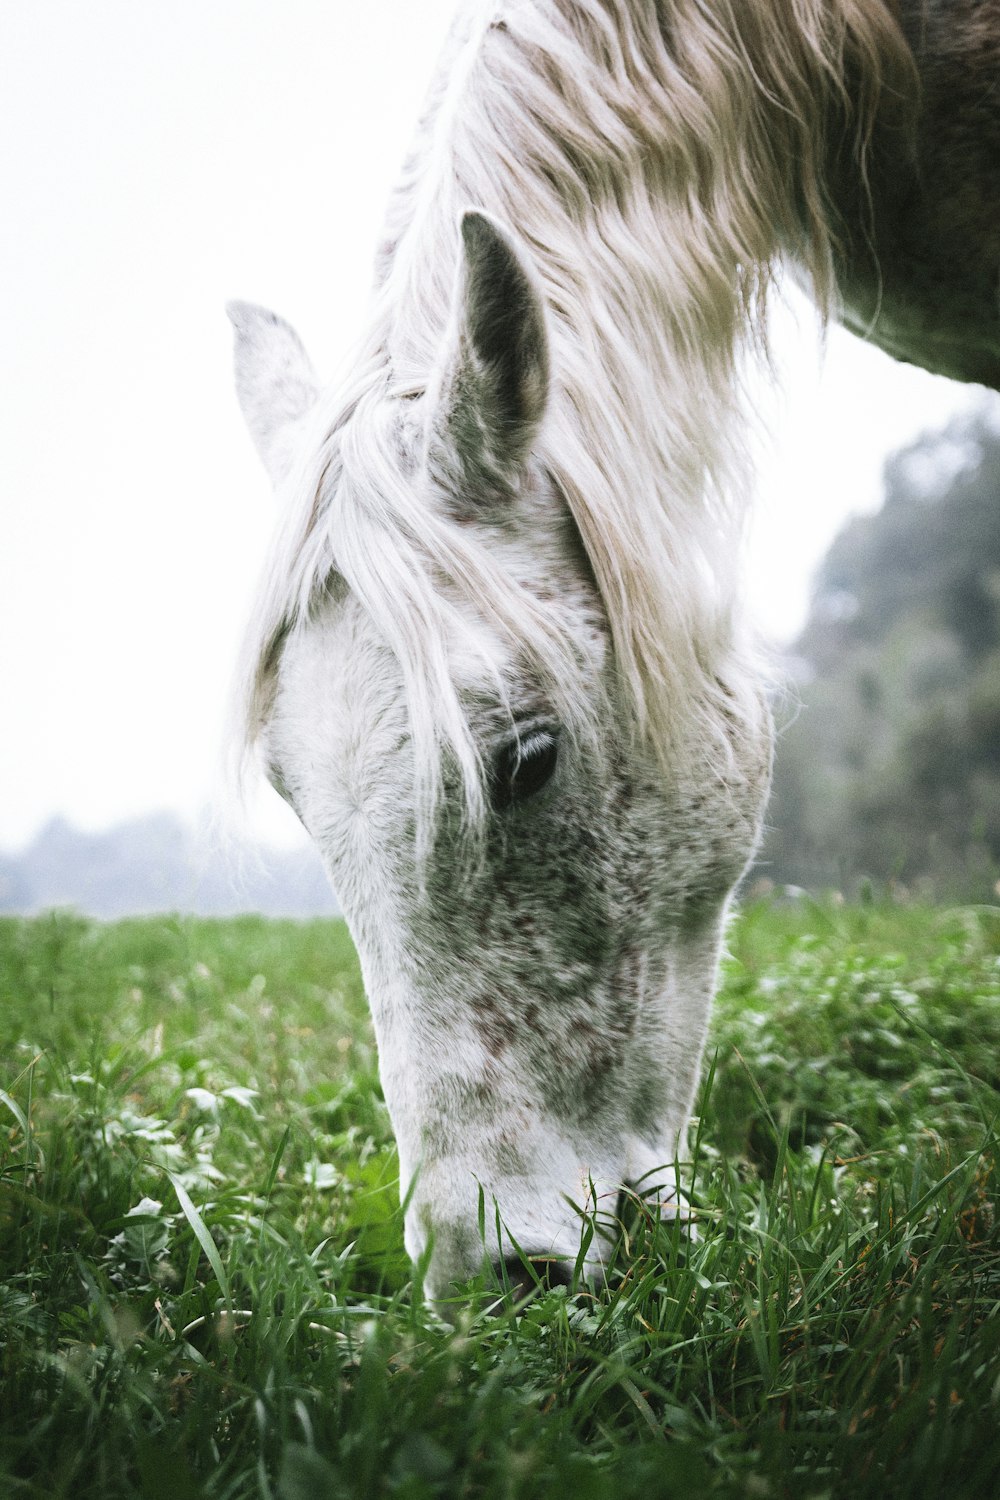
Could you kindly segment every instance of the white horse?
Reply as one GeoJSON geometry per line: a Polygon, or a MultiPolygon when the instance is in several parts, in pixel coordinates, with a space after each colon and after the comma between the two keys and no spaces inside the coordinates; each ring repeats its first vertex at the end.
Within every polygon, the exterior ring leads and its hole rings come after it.
{"type": "MultiPolygon", "coordinates": [[[[358,947],[375,1024],[385,1095],[398,1138],[408,1252],[428,1256],[427,1291],[438,1298],[483,1267],[479,1203],[487,1204],[487,1254],[523,1281],[517,1251],[566,1279],[580,1249],[580,1214],[613,1214],[623,1184],[655,1191],[667,1209],[696,1085],[729,898],[754,849],[768,787],[771,741],[766,695],[740,602],[738,571],[747,471],[740,387],[745,360],[765,351],[764,296],[777,259],[794,258],[825,308],[848,292],[855,322],[902,354],[967,377],[995,379],[1000,366],[995,146],[989,203],[964,198],[947,134],[957,87],[934,81],[966,42],[998,54],[997,4],[904,5],[905,37],[888,2],[854,0],[476,0],[463,6],[388,221],[365,349],[348,386],[321,393],[296,334],[272,313],[235,303],[238,392],[251,432],[284,502],[284,524],[245,644],[238,733],[317,842],[358,947]],[[976,247],[956,273],[955,236],[976,247]]],[[[600,1274],[609,1239],[596,1233],[585,1256],[587,1274],[600,1274]]]]}

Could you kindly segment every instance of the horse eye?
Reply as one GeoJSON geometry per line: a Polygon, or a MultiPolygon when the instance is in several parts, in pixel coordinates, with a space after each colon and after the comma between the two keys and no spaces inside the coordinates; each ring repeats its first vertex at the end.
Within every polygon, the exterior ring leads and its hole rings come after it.
{"type": "Polygon", "coordinates": [[[558,735],[551,730],[531,730],[524,737],[510,741],[498,751],[491,770],[490,781],[491,803],[496,810],[502,810],[527,800],[542,790],[554,774],[558,758],[558,735]]]}

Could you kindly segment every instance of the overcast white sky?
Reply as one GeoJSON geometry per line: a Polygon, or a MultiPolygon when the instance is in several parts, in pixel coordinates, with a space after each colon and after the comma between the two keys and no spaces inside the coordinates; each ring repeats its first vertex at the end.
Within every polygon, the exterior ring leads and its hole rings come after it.
{"type": "MultiPolygon", "coordinates": [[[[322,374],[333,374],[361,325],[382,212],[454,0],[170,0],[9,0],[0,6],[0,141],[0,434],[0,703],[0,848],[18,848],[55,812],[91,828],[158,807],[196,816],[213,795],[229,671],[273,521],[269,492],[243,429],[231,390],[230,335],[222,304],[234,295],[274,306],[299,327],[322,374]]],[[[777,425],[777,449],[763,468],[752,586],[771,634],[788,639],[803,620],[811,571],[845,515],[877,505],[881,463],[894,448],[982,396],[899,365],[835,331],[822,375],[807,316],[802,336],[784,333],[787,398],[777,425]]]]}

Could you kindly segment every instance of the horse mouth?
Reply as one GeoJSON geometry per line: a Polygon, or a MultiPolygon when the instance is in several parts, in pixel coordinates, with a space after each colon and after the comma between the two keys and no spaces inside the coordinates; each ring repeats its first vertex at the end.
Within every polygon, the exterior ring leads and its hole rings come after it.
{"type": "Polygon", "coordinates": [[[521,1255],[508,1255],[493,1264],[493,1272],[503,1294],[505,1304],[512,1305],[519,1303],[536,1291],[562,1287],[572,1291],[575,1279],[572,1265],[550,1253],[532,1253],[521,1255]]]}

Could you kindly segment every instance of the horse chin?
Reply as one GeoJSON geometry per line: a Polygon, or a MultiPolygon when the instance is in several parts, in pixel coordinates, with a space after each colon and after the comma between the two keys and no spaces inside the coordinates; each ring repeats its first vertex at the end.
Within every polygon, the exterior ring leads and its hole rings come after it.
{"type": "Polygon", "coordinates": [[[467,1220],[439,1226],[429,1237],[418,1230],[407,1233],[407,1245],[414,1262],[427,1265],[422,1287],[426,1301],[441,1316],[450,1321],[469,1305],[469,1293],[485,1295],[487,1309],[498,1312],[515,1308],[528,1297],[560,1287],[572,1294],[599,1291],[610,1275],[626,1231],[640,1217],[649,1222],[680,1223],[682,1234],[693,1243],[700,1238],[690,1206],[677,1188],[674,1168],[661,1168],[640,1180],[598,1193],[590,1185],[597,1204],[588,1208],[565,1198],[561,1223],[553,1216],[519,1224],[505,1218],[495,1199],[474,1228],[467,1220]]]}
{"type": "Polygon", "coordinates": [[[530,1243],[513,1248],[509,1237],[504,1238],[507,1250],[490,1253],[480,1241],[478,1261],[460,1266],[443,1264],[434,1254],[423,1285],[424,1300],[443,1318],[453,1322],[474,1301],[483,1299],[484,1311],[497,1312],[516,1307],[528,1297],[561,1287],[570,1295],[599,1288],[605,1281],[612,1256],[613,1240],[595,1241],[585,1255],[578,1244],[551,1244],[541,1249],[533,1248],[530,1243]]]}
{"type": "Polygon", "coordinates": [[[425,1265],[423,1288],[426,1299],[445,1317],[448,1308],[462,1306],[472,1285],[491,1297],[515,1302],[535,1289],[562,1286],[573,1290],[602,1285],[620,1237],[621,1174],[607,1169],[597,1178],[582,1165],[570,1173],[484,1186],[467,1167],[463,1173],[454,1162],[446,1174],[434,1166],[418,1177],[406,1214],[406,1245],[413,1262],[425,1265]],[[472,1185],[473,1193],[455,1193],[463,1177],[472,1185]],[[442,1187],[445,1174],[452,1192],[442,1187]]]}

